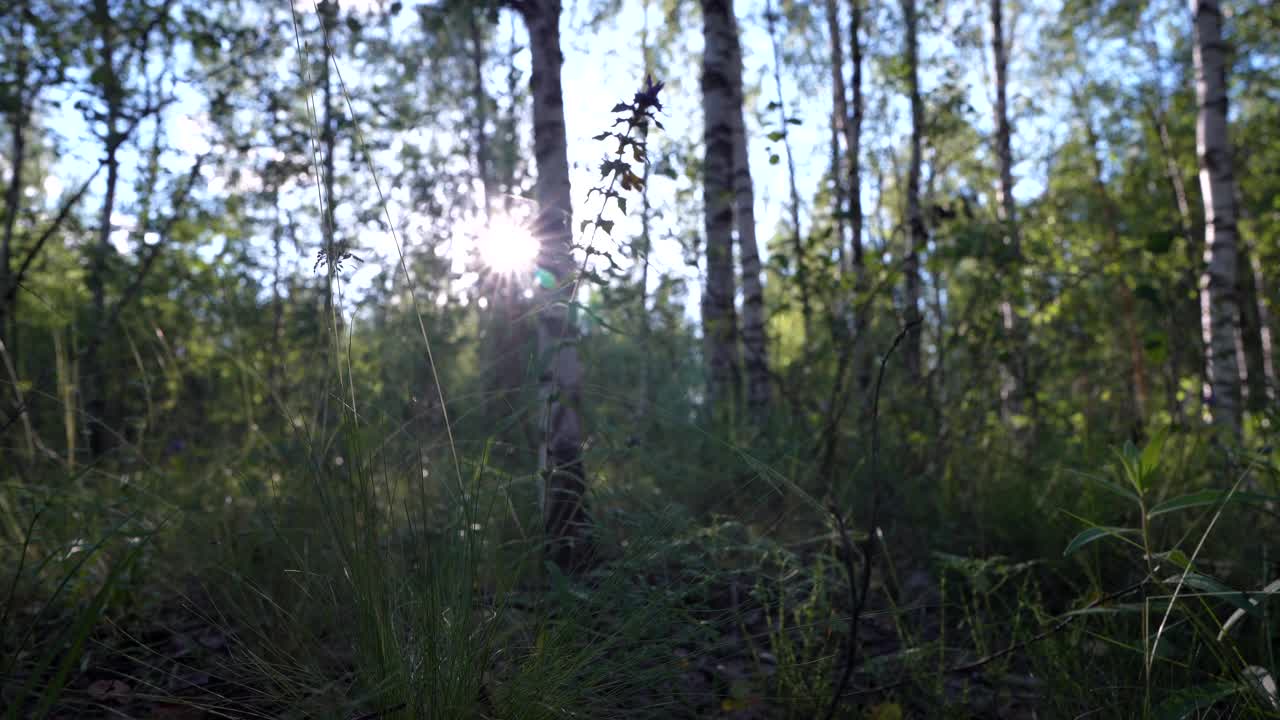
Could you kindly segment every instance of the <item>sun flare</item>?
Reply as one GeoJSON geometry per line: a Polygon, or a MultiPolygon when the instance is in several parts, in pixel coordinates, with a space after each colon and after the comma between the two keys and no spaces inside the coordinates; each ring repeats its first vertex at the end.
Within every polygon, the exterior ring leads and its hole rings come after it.
{"type": "Polygon", "coordinates": [[[488,269],[503,275],[516,275],[528,273],[534,269],[540,245],[528,227],[508,217],[499,216],[492,219],[482,231],[478,239],[478,249],[481,260],[488,269]]]}

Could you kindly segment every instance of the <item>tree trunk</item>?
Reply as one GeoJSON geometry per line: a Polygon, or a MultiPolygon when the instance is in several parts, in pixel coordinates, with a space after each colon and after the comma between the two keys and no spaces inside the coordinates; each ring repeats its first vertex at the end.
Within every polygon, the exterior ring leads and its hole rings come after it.
{"type": "Polygon", "coordinates": [[[1237,289],[1239,300],[1241,342],[1243,351],[1245,407],[1252,412],[1264,411],[1270,404],[1268,376],[1265,347],[1264,331],[1257,284],[1250,253],[1246,243],[1242,242],[1238,248],[1238,262],[1237,289]]]}
{"type": "MultiPolygon", "coordinates": [[[[504,427],[508,418],[522,415],[515,409],[523,383],[529,336],[527,324],[522,320],[526,314],[521,297],[521,288],[508,277],[494,274],[484,278],[482,288],[491,303],[491,310],[483,322],[484,335],[481,353],[484,359],[486,388],[492,401],[486,405],[488,418],[492,426],[500,429],[498,437],[509,442],[514,436],[511,428],[504,427]]],[[[482,22],[484,9],[477,6],[465,12],[470,45],[471,79],[474,108],[471,118],[472,157],[482,193],[481,211],[486,225],[494,221],[494,197],[497,185],[492,163],[488,128],[491,99],[485,87],[484,70],[488,54],[482,22]]]]}
{"type": "Polygon", "coordinates": [[[474,97],[475,107],[473,115],[472,137],[478,176],[482,185],[484,215],[487,222],[491,219],[492,207],[493,181],[490,170],[487,127],[488,121],[489,99],[484,82],[484,66],[486,50],[479,16],[481,9],[474,9],[466,12],[471,46],[472,76],[472,90],[474,97]]]}
{"type": "MultiPolygon", "coordinates": [[[[1139,432],[1145,422],[1148,397],[1148,384],[1145,354],[1139,336],[1139,325],[1136,315],[1136,306],[1134,294],[1124,279],[1120,278],[1117,285],[1122,340],[1126,345],[1130,361],[1132,414],[1133,429],[1139,432]]],[[[1082,110],[1093,173],[1093,184],[1099,200],[1102,204],[1108,251],[1114,256],[1119,256],[1122,244],[1118,229],[1120,225],[1120,213],[1105,184],[1098,137],[1088,113],[1083,97],[1077,94],[1076,103],[1082,110]]]]}
{"type": "Polygon", "coordinates": [[[273,211],[271,236],[273,252],[273,259],[271,285],[272,293],[271,306],[272,312],[271,353],[268,368],[268,387],[275,399],[282,402],[285,396],[283,389],[285,374],[284,329],[284,297],[281,289],[282,275],[284,227],[280,219],[278,188],[273,180],[268,193],[273,211]]]}
{"type": "Polygon", "coordinates": [[[705,351],[709,369],[709,403],[717,412],[732,406],[738,388],[737,325],[734,303],[735,294],[732,255],[732,237],[734,221],[734,117],[741,115],[732,79],[735,68],[736,25],[731,0],[702,0],[704,43],[701,89],[703,98],[705,155],[704,170],[704,228],[706,248],[706,280],[701,304],[705,351]]]}
{"type": "Polygon", "coordinates": [[[97,459],[107,450],[108,434],[106,423],[106,386],[107,374],[102,366],[100,351],[106,331],[105,285],[108,257],[112,251],[111,240],[112,225],[119,174],[118,150],[120,145],[119,123],[122,115],[123,94],[114,57],[115,48],[114,23],[107,0],[94,0],[95,20],[102,45],[100,57],[103,97],[107,107],[104,138],[107,174],[99,219],[98,237],[91,249],[90,268],[86,280],[91,296],[91,311],[90,329],[83,362],[85,370],[82,378],[86,396],[84,402],[91,457],[97,459]]]}
{"type": "MultiPolygon", "coordinates": [[[[847,134],[848,107],[847,92],[844,74],[844,57],[839,8],[836,0],[826,0],[825,4],[831,60],[832,104],[830,148],[833,191],[833,217],[839,246],[838,253],[841,271],[848,270],[848,265],[844,245],[846,222],[847,195],[840,144],[841,136],[847,134]]],[[[843,323],[846,319],[841,312],[838,320],[843,323]]]]}
{"type": "MultiPolygon", "coordinates": [[[[919,307],[920,289],[919,250],[927,243],[927,233],[920,201],[920,190],[922,155],[922,138],[924,131],[924,110],[919,84],[918,51],[918,22],[915,0],[901,0],[906,36],[905,60],[907,64],[911,122],[910,155],[907,186],[907,223],[906,244],[902,266],[904,277],[904,325],[918,323],[921,318],[919,307]]],[[[923,377],[922,367],[921,330],[918,324],[905,337],[903,343],[903,358],[910,380],[915,383],[923,377]]]]}
{"type": "Polygon", "coordinates": [[[325,321],[334,332],[333,348],[339,343],[337,315],[334,302],[337,258],[334,185],[336,144],[335,111],[332,95],[331,65],[336,54],[333,47],[332,34],[337,22],[338,6],[336,0],[321,0],[316,7],[321,22],[323,36],[322,71],[321,75],[323,111],[320,141],[323,154],[323,176],[321,180],[323,189],[321,234],[324,250],[328,259],[326,263],[326,291],[324,301],[325,321]]]}
{"type": "Polygon", "coordinates": [[[1259,327],[1260,352],[1263,375],[1266,383],[1266,398],[1269,403],[1275,403],[1280,389],[1277,385],[1276,368],[1274,354],[1274,336],[1272,330],[1272,320],[1266,300],[1268,291],[1267,279],[1256,253],[1251,255],[1249,268],[1253,276],[1259,327]]]}
{"type": "Polygon", "coordinates": [[[754,210],[754,188],[749,163],[749,144],[746,132],[742,49],[736,20],[732,32],[732,50],[734,57],[732,67],[733,107],[730,118],[733,123],[733,172],[734,214],[742,273],[743,301],[742,334],[746,383],[747,407],[756,423],[762,423],[767,417],[771,396],[766,324],[762,282],[762,272],[757,243],[754,210]]]}
{"type": "MultiPolygon", "coordinates": [[[[648,306],[647,286],[649,281],[652,222],[652,207],[650,195],[650,182],[653,163],[645,162],[642,176],[640,221],[641,229],[638,246],[634,250],[639,259],[640,271],[637,286],[637,301],[636,308],[641,348],[650,348],[652,341],[652,330],[648,306]]],[[[646,426],[654,403],[655,387],[650,363],[642,363],[637,406],[637,414],[642,426],[646,426]]],[[[643,0],[642,59],[645,78],[651,78],[654,74],[654,53],[650,38],[650,0],[643,0]]],[[[641,126],[647,143],[648,124],[641,126]]]]}
{"type": "MultiPolygon", "coordinates": [[[[1242,237],[1239,241],[1238,293],[1240,305],[1241,359],[1246,375],[1244,379],[1245,402],[1247,409],[1253,412],[1263,412],[1276,401],[1276,383],[1269,312],[1266,301],[1267,293],[1266,281],[1259,261],[1257,248],[1242,237]]],[[[1240,214],[1239,221],[1247,221],[1247,206],[1244,202],[1240,185],[1236,182],[1233,186],[1233,197],[1240,214]]],[[[1241,157],[1237,152],[1242,173],[1248,161],[1247,156],[1241,157]]]]}
{"type": "Polygon", "coordinates": [[[519,5],[528,30],[531,53],[530,89],[533,103],[534,150],[537,165],[536,198],[539,210],[536,231],[541,243],[537,264],[553,276],[555,286],[542,290],[542,307],[537,318],[537,337],[541,371],[540,390],[544,410],[541,448],[542,508],[548,557],[566,572],[580,567],[588,559],[590,547],[590,520],[585,507],[586,476],[582,455],[584,432],[582,413],[582,368],[577,351],[577,329],[568,311],[577,287],[578,274],[572,254],[572,210],[561,77],[562,54],[560,47],[560,0],[530,0],[519,5]]]}
{"type": "Polygon", "coordinates": [[[1187,191],[1168,126],[1163,97],[1159,97],[1147,109],[1157,134],[1163,161],[1165,177],[1172,195],[1178,221],[1178,232],[1183,241],[1187,255],[1187,269],[1181,273],[1175,287],[1177,298],[1168,329],[1170,344],[1168,355],[1170,372],[1169,407],[1175,418],[1182,418],[1185,404],[1177,399],[1183,372],[1184,355],[1178,348],[1185,346],[1194,348],[1196,373],[1202,386],[1205,381],[1204,351],[1201,334],[1179,332],[1194,326],[1191,321],[1198,321],[1201,300],[1198,279],[1202,251],[1196,235],[1187,191]]]}
{"type": "MultiPolygon", "coordinates": [[[[1003,0],[991,0],[991,37],[995,82],[994,124],[995,128],[995,153],[999,170],[997,214],[1003,229],[1003,241],[1005,245],[1009,280],[1016,285],[1019,276],[1018,269],[1021,256],[1020,235],[1013,192],[1011,129],[1007,108],[1007,64],[1003,15],[1003,0]]],[[[1002,413],[1006,419],[1023,412],[1024,378],[1022,356],[1022,328],[1006,289],[999,303],[1002,325],[1006,337],[1008,361],[1002,363],[1002,380],[1001,389],[1002,413]]]]}
{"type": "Polygon", "coordinates": [[[861,195],[861,168],[860,153],[864,106],[862,80],[863,47],[860,36],[863,15],[862,0],[851,0],[850,41],[850,56],[852,71],[850,116],[844,126],[846,137],[846,158],[848,165],[848,212],[851,241],[850,261],[854,275],[855,294],[853,314],[855,347],[853,348],[854,364],[859,389],[865,399],[869,397],[872,369],[872,358],[865,335],[869,329],[866,295],[869,289],[862,240],[864,217],[861,195]]]}
{"type": "Polygon", "coordinates": [[[1238,236],[1227,115],[1228,111],[1226,49],[1222,34],[1222,14],[1219,0],[1190,0],[1193,22],[1193,58],[1196,78],[1197,118],[1197,156],[1205,216],[1205,271],[1202,277],[1201,325],[1208,356],[1209,402],[1214,426],[1227,433],[1232,440],[1240,439],[1241,421],[1241,390],[1235,343],[1239,302],[1236,294],[1238,236]]]}
{"type": "Polygon", "coordinates": [[[772,47],[773,61],[773,75],[776,87],[778,122],[787,162],[792,249],[795,263],[795,281],[800,295],[803,326],[803,345],[814,339],[812,301],[805,245],[800,222],[800,197],[797,186],[795,164],[789,134],[791,125],[784,94],[781,73],[782,58],[775,32],[777,20],[781,18],[773,10],[772,1],[768,0],[765,15],[772,47]]]}
{"type": "Polygon", "coordinates": [[[17,85],[12,91],[14,108],[8,115],[8,121],[12,134],[12,145],[10,161],[12,165],[9,184],[5,196],[5,208],[3,236],[0,240],[0,342],[9,348],[9,310],[7,301],[11,271],[11,261],[16,224],[20,209],[26,150],[25,132],[29,119],[25,96],[26,75],[25,54],[18,48],[19,56],[16,69],[17,85]]]}

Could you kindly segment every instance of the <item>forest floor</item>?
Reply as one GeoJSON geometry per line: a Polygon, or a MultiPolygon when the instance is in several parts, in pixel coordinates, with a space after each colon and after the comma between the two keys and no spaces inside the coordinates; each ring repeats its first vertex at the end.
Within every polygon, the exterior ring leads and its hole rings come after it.
{"type": "MultiPolygon", "coordinates": [[[[132,613],[102,621],[91,634],[51,717],[63,718],[135,718],[139,720],[179,720],[328,717],[358,720],[399,717],[398,709],[336,710],[351,704],[356,676],[352,639],[337,626],[319,632],[329,672],[324,676],[309,676],[309,688],[300,688],[256,650],[271,639],[260,618],[227,617],[205,579],[190,576],[176,583],[184,590],[142,590],[147,596],[132,613]]],[[[692,624],[708,629],[695,641],[674,643],[661,682],[650,689],[635,688],[630,700],[641,707],[664,708],[636,713],[647,717],[713,717],[742,720],[823,715],[841,670],[846,647],[829,626],[812,650],[828,656],[810,659],[812,670],[802,668],[786,697],[771,697],[770,688],[777,688],[779,608],[762,604],[750,590],[768,579],[733,571],[725,581],[705,588],[700,601],[674,609],[692,624]],[[829,676],[819,682],[803,676],[817,672],[829,676]],[[797,707],[797,694],[808,697],[797,707]]],[[[949,717],[1035,718],[1045,684],[1018,662],[983,665],[970,670],[927,677],[911,670],[911,655],[938,643],[946,620],[937,580],[926,570],[907,571],[902,594],[913,599],[908,606],[895,607],[888,592],[874,592],[859,624],[858,663],[836,717],[898,718],[935,716],[941,700],[949,717]]],[[[36,635],[56,635],[70,618],[41,616],[41,605],[33,604],[21,610],[17,625],[31,627],[36,635]]],[[[482,690],[475,717],[502,717],[490,713],[482,690]]],[[[508,606],[520,606],[521,600],[508,598],[508,606]]]]}
{"type": "MultiPolygon", "coordinates": [[[[78,497],[45,488],[21,500],[36,511],[19,536],[17,571],[0,599],[0,718],[395,720],[606,718],[864,719],[1071,718],[1280,718],[1272,673],[1276,633],[1265,600],[1280,591],[1263,539],[1275,525],[1272,465],[1252,465],[1258,490],[1213,487],[1214,472],[1129,447],[1108,470],[1072,484],[1051,479],[1036,487],[1020,473],[987,480],[988,496],[965,499],[979,510],[961,516],[954,501],[926,502],[916,480],[894,478],[890,510],[880,518],[870,581],[861,580],[869,537],[808,497],[765,492],[732,475],[733,496],[688,475],[686,497],[672,498],[638,472],[593,494],[597,553],[591,566],[568,576],[544,561],[531,486],[482,465],[471,482],[415,497],[335,472],[274,488],[243,482],[238,497],[205,488],[146,507],[168,478],[91,486],[78,497]],[[1189,476],[1154,480],[1163,467],[1189,476]],[[1115,499],[1141,503],[1138,515],[1115,499]]],[[[931,493],[968,492],[938,484],[931,493]]]]}

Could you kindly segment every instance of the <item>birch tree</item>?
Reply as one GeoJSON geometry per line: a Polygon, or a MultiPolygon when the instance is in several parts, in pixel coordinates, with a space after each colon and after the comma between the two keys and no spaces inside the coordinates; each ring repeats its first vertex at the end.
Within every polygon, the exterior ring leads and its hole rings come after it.
{"type": "Polygon", "coordinates": [[[702,0],[704,47],[701,81],[704,117],[704,152],[703,185],[706,276],[701,305],[705,352],[709,375],[709,401],[712,407],[721,408],[733,401],[738,384],[737,322],[734,304],[735,288],[732,255],[732,237],[734,222],[734,129],[741,121],[741,109],[733,78],[739,72],[736,29],[732,0],[702,0]]]}
{"type": "MultiPolygon", "coordinates": [[[[59,17],[70,10],[57,2],[28,2],[18,11],[5,14],[0,20],[0,37],[9,51],[0,58],[0,120],[8,134],[6,155],[7,175],[0,215],[0,343],[12,357],[15,353],[10,340],[18,287],[22,284],[24,270],[41,251],[43,243],[37,242],[23,253],[18,253],[18,246],[26,234],[19,219],[31,209],[26,206],[23,188],[31,183],[32,161],[40,152],[37,122],[47,103],[47,91],[64,82],[73,40],[54,30],[59,17]]],[[[59,213],[41,235],[56,229],[68,217],[66,211],[59,213]]]]}
{"type": "Polygon", "coordinates": [[[861,193],[862,183],[861,138],[864,115],[864,101],[862,75],[864,54],[861,33],[863,18],[862,0],[850,0],[851,9],[849,30],[851,75],[849,113],[844,125],[848,179],[845,185],[847,194],[847,210],[850,232],[850,246],[849,261],[854,277],[854,298],[853,321],[854,340],[853,359],[859,389],[865,396],[870,386],[871,366],[865,335],[869,326],[864,295],[869,291],[863,245],[864,214],[861,193]]]}
{"type": "Polygon", "coordinates": [[[1204,272],[1201,279],[1201,326],[1206,348],[1209,404],[1213,424],[1238,440],[1241,426],[1241,391],[1235,339],[1238,333],[1237,254],[1238,237],[1232,162],[1228,132],[1227,55],[1222,33],[1223,14],[1219,0],[1190,0],[1193,23],[1193,58],[1198,112],[1196,130],[1198,167],[1205,214],[1204,272]]]}
{"type": "Polygon", "coordinates": [[[762,272],[756,235],[754,186],[749,164],[749,143],[746,132],[743,58],[739,31],[735,21],[732,33],[732,49],[734,60],[731,68],[734,99],[730,118],[733,122],[733,168],[734,222],[737,232],[743,291],[742,328],[747,405],[756,421],[763,421],[767,413],[771,394],[764,301],[761,277],[762,272]]]}
{"type": "Polygon", "coordinates": [[[534,150],[537,172],[535,192],[539,215],[534,227],[541,244],[537,261],[539,268],[549,274],[553,281],[541,291],[541,307],[537,319],[537,347],[541,369],[540,390],[543,418],[540,463],[542,482],[542,512],[549,558],[564,570],[580,567],[588,555],[590,522],[584,503],[586,477],[582,454],[583,437],[582,394],[583,369],[577,350],[577,329],[569,313],[577,283],[577,271],[572,254],[572,210],[561,76],[563,57],[560,45],[561,0],[521,0],[512,4],[522,16],[528,30],[531,55],[530,91],[533,105],[534,150]]]}
{"type": "MultiPolygon", "coordinates": [[[[1021,251],[1021,241],[1018,224],[1016,203],[1013,197],[1013,186],[1011,137],[1012,131],[1007,108],[1008,63],[1003,12],[1003,0],[990,0],[990,25],[995,91],[993,107],[995,134],[995,153],[999,174],[997,214],[1002,227],[1006,256],[1011,259],[1011,274],[1016,281],[1021,251]]],[[[1002,326],[1009,345],[1002,370],[1003,380],[1001,389],[1002,411],[1006,417],[1021,413],[1025,379],[1022,370],[1021,328],[1007,290],[999,302],[1002,326]]]]}

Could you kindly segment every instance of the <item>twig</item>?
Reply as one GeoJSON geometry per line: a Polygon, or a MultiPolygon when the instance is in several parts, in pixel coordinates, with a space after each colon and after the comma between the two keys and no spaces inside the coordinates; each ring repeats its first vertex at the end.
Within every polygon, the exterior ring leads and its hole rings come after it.
{"type": "Polygon", "coordinates": [[[907,334],[921,324],[922,320],[917,319],[905,324],[895,337],[889,349],[882,359],[873,394],[871,448],[872,502],[868,517],[867,536],[862,545],[863,562],[860,582],[855,586],[851,544],[843,516],[832,508],[845,552],[845,567],[850,585],[850,593],[853,606],[850,621],[850,628],[842,674],[825,715],[826,720],[832,720],[838,709],[857,662],[857,641],[859,620],[867,601],[875,554],[878,518],[882,492],[882,485],[878,467],[879,439],[878,416],[880,393],[887,364],[893,353],[907,334]]]}
{"type": "Polygon", "coordinates": [[[403,702],[393,706],[354,717],[350,720],[378,720],[392,713],[398,712],[406,707],[406,703],[403,702]]]}
{"type": "Polygon", "coordinates": [[[163,248],[177,222],[181,217],[186,203],[196,182],[201,176],[201,169],[209,154],[205,153],[197,156],[182,186],[176,190],[171,200],[172,212],[157,233],[159,239],[153,244],[147,246],[147,252],[140,264],[138,271],[132,281],[112,308],[106,327],[111,327],[117,322],[122,312],[134,299],[142,287],[153,265],[163,248]]]}

